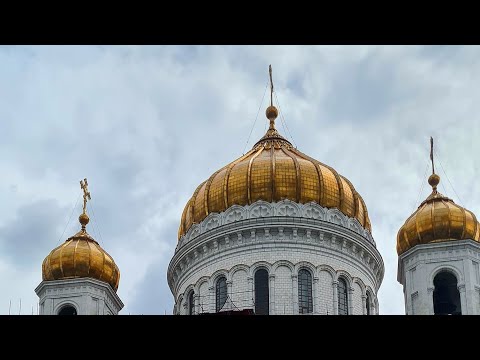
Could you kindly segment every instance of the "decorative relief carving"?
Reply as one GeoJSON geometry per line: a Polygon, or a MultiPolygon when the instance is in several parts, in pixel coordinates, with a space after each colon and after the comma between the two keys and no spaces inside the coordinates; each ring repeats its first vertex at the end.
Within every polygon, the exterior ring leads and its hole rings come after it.
{"type": "Polygon", "coordinates": [[[258,218],[263,217],[274,216],[273,211],[273,206],[269,203],[262,201],[258,201],[251,205],[248,214],[249,212],[250,218],[258,218]]]}
{"type": "MultiPolygon", "coordinates": [[[[283,217],[300,217],[318,220],[325,221],[347,228],[365,238],[370,242],[375,244],[372,236],[369,231],[363,228],[357,219],[348,217],[336,208],[328,209],[321,206],[316,203],[312,202],[305,204],[298,204],[289,200],[285,200],[275,203],[269,203],[261,200],[246,206],[233,205],[223,213],[212,213],[199,224],[192,225],[186,234],[180,239],[176,248],[177,250],[191,240],[208,231],[233,222],[256,218],[282,216],[283,217]]],[[[319,238],[321,242],[324,236],[320,232],[319,238]]],[[[295,231],[292,238],[296,239],[297,236],[295,231]]]]}

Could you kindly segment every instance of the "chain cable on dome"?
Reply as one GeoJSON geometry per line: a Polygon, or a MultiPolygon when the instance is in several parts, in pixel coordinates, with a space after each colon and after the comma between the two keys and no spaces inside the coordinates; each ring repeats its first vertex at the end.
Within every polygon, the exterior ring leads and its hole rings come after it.
{"type": "Polygon", "coordinates": [[[438,161],[439,162],[443,172],[444,173],[446,178],[452,188],[452,189],[457,197],[461,206],[464,207],[463,204],[463,202],[456,191],[448,176],[445,171],[443,166],[437,153],[433,155],[435,156],[435,157],[438,161]]]}
{"type": "Polygon", "coordinates": [[[63,237],[66,230],[70,222],[74,212],[78,204],[79,200],[82,195],[81,193],[80,193],[72,210],[71,214],[65,227],[57,242],[57,245],[63,237]]]}
{"type": "Polygon", "coordinates": [[[267,81],[262,99],[262,100],[258,109],[254,122],[247,140],[246,144],[242,153],[242,155],[244,155],[248,145],[250,139],[256,123],[258,118],[259,113],[264,101],[265,95],[268,87],[268,83],[267,81]]]}
{"type": "Polygon", "coordinates": [[[421,196],[423,189],[425,185],[425,181],[426,175],[428,171],[429,166],[429,162],[427,161],[425,168],[424,174],[421,179],[421,185],[420,190],[417,196],[416,200],[414,204],[413,209],[417,209],[419,205],[420,196],[421,196]]]}
{"type": "Polygon", "coordinates": [[[292,141],[294,145],[296,149],[297,147],[297,146],[290,131],[286,122],[283,115],[283,110],[282,112],[281,108],[276,91],[274,92],[277,104],[279,108],[279,112],[282,123],[282,124],[286,129],[288,132],[288,134],[292,140],[292,141]]]}

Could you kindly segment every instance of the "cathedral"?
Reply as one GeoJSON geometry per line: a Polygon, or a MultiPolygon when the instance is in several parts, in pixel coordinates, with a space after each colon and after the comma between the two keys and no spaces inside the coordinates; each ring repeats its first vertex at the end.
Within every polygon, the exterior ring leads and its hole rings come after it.
{"type": "MultiPolygon", "coordinates": [[[[216,171],[194,190],[181,215],[176,248],[168,267],[167,281],[174,298],[173,314],[183,315],[224,314],[287,315],[305,314],[318,315],[376,315],[381,313],[377,294],[382,283],[385,266],[371,233],[372,226],[365,201],[350,181],[331,167],[302,152],[277,131],[276,122],[279,113],[273,102],[273,81],[270,67],[270,103],[265,112],[270,127],[248,152],[216,171]]],[[[398,256],[397,280],[403,285],[406,315],[480,314],[480,226],[474,214],[460,206],[436,190],[441,178],[434,172],[433,139],[431,145],[432,175],[427,179],[433,191],[406,220],[398,231],[396,245],[398,256]]],[[[47,315],[117,315],[124,306],[116,292],[120,282],[120,271],[113,259],[86,230],[89,219],[86,208],[90,195],[86,178],[80,184],[83,191],[83,211],[78,218],[82,229],[48,254],[42,264],[42,281],[35,290],[39,298],[39,313],[47,315]]],[[[394,239],[381,239],[391,242],[394,247],[394,239]]]]}

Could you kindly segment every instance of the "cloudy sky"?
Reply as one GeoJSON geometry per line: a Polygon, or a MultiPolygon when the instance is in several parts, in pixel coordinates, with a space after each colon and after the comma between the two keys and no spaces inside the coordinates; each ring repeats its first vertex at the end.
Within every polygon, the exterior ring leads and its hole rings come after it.
{"type": "Polygon", "coordinates": [[[385,263],[385,276],[379,292],[380,312],[384,314],[404,314],[402,287],[396,281],[397,259],[395,246],[397,230],[428,194],[429,136],[436,139],[437,171],[442,179],[438,190],[480,216],[480,192],[476,191],[475,180],[479,173],[480,103],[480,46],[139,46],[1,46],[0,55],[0,314],[17,313],[22,300],[21,314],[36,312],[37,298],[34,290],[41,280],[41,263],[48,253],[80,228],[77,219],[81,211],[79,180],[87,176],[92,197],[89,231],[113,257],[122,272],[118,294],[126,305],[121,314],[170,314],[173,307],[173,300],[166,281],[166,270],[176,244],[178,227],[183,207],[197,186],[219,168],[238,157],[263,135],[267,121],[264,116],[268,95],[262,100],[268,80],[268,65],[272,63],[275,89],[289,132],[279,123],[277,127],[283,135],[294,140],[299,150],[333,167],[352,182],[366,202],[376,243],[385,263]]]}

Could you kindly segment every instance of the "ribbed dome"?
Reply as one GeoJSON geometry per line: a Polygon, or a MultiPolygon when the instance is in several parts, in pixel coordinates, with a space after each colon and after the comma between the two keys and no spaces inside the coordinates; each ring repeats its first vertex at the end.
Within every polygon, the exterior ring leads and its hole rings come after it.
{"type": "Polygon", "coordinates": [[[475,216],[472,212],[456,204],[450,199],[438,192],[436,188],[441,178],[436,174],[432,174],[429,179],[429,183],[433,188],[432,192],[427,199],[422,202],[418,208],[405,222],[398,232],[397,237],[397,253],[400,255],[416,245],[429,243],[469,239],[480,241],[480,225],[475,216]]]}
{"type": "Polygon", "coordinates": [[[275,107],[271,106],[265,111],[270,121],[270,127],[266,134],[243,156],[223,167],[198,186],[183,212],[178,237],[183,236],[194,223],[199,223],[211,213],[218,213],[224,211],[235,204],[243,206],[260,200],[275,202],[286,199],[299,203],[315,202],[327,208],[337,208],[347,216],[356,218],[364,228],[371,230],[370,222],[365,204],[362,198],[355,190],[350,181],[340,175],[332,168],[304,154],[293,147],[291,143],[280,135],[273,125],[278,112],[275,107]]]}
{"type": "Polygon", "coordinates": [[[104,250],[100,246],[85,230],[85,226],[88,222],[88,215],[82,214],[79,219],[82,224],[82,229],[76,234],[69,238],[61,245],[52,250],[48,256],[44,259],[42,266],[42,277],[44,281],[77,278],[93,278],[108,283],[115,292],[118,288],[120,276],[120,272],[112,257],[104,250]]]}

